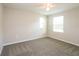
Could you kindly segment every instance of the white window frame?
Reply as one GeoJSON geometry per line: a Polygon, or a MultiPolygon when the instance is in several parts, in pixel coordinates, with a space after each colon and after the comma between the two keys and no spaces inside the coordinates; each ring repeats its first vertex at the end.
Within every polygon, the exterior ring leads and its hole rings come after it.
{"type": "Polygon", "coordinates": [[[45,21],[44,17],[40,17],[40,27],[41,29],[45,28],[45,21]]]}
{"type": "Polygon", "coordinates": [[[64,30],[64,16],[55,16],[57,17],[53,17],[53,32],[62,32],[63,34],[64,30]]]}

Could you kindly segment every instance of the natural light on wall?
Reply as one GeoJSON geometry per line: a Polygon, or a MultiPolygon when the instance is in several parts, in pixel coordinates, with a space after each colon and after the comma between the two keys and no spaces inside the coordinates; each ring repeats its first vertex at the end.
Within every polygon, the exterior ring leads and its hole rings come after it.
{"type": "Polygon", "coordinates": [[[45,23],[45,19],[42,17],[40,17],[40,27],[41,29],[44,28],[45,23]]]}
{"type": "Polygon", "coordinates": [[[56,17],[53,17],[53,31],[56,32],[64,32],[64,16],[60,16],[56,17]]]}

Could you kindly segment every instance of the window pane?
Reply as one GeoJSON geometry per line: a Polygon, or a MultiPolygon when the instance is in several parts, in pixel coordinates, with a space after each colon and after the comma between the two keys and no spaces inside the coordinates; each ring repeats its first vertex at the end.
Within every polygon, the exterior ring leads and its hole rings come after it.
{"type": "Polygon", "coordinates": [[[43,17],[41,17],[40,20],[40,28],[44,28],[45,21],[43,17]]]}
{"type": "Polygon", "coordinates": [[[54,17],[53,20],[53,24],[63,24],[63,16],[57,16],[59,17],[54,17]]]}
{"type": "Polygon", "coordinates": [[[64,19],[63,16],[57,16],[59,17],[54,17],[53,20],[53,31],[56,32],[64,32],[63,27],[63,23],[64,19]]]}

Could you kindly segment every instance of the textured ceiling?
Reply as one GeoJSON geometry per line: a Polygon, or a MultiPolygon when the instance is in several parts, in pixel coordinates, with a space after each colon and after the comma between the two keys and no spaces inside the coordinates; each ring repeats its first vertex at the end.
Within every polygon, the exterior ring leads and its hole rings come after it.
{"type": "MultiPolygon", "coordinates": [[[[17,8],[25,10],[28,10],[38,13],[45,15],[48,15],[57,13],[71,9],[79,6],[79,4],[77,3],[54,3],[55,7],[53,7],[50,11],[46,11],[46,10],[39,7],[43,5],[43,3],[4,3],[4,5],[3,3],[4,7],[17,8]]],[[[53,4],[53,3],[52,2],[52,4],[53,4]]]]}

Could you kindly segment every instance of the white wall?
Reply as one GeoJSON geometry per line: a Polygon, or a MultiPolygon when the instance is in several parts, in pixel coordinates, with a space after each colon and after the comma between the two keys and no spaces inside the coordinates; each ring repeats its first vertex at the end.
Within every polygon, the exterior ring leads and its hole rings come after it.
{"type": "Polygon", "coordinates": [[[68,11],[67,11],[60,13],[52,15],[49,16],[48,27],[48,36],[52,38],[58,39],[66,42],[74,44],[79,46],[79,7],[68,11]],[[52,22],[52,20],[54,16],[64,16],[64,33],[53,32],[52,29],[53,31],[52,25],[53,27],[52,22]]]}
{"type": "Polygon", "coordinates": [[[26,10],[22,10],[11,8],[4,8],[4,35],[5,33],[4,38],[5,36],[4,41],[4,45],[7,45],[20,42],[26,41],[38,38],[43,37],[46,35],[46,26],[42,29],[40,29],[39,25],[40,27],[39,19],[40,21],[40,17],[44,17],[46,21],[46,19],[45,16],[31,12],[26,10]]]}
{"type": "Polygon", "coordinates": [[[3,40],[3,25],[2,14],[2,4],[0,4],[0,54],[1,54],[3,46],[3,43],[2,45],[3,42],[2,43],[3,40]]]}

